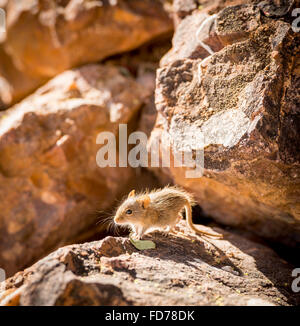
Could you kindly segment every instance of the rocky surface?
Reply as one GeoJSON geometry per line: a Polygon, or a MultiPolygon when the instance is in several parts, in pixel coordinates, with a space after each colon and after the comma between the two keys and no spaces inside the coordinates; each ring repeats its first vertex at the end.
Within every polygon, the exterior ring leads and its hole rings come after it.
{"type": "Polygon", "coordinates": [[[100,241],[64,247],[54,252],[24,271],[20,272],[0,285],[0,305],[149,305],[296,305],[300,297],[291,292],[291,266],[277,256],[271,249],[240,236],[218,228],[217,231],[225,234],[225,240],[208,240],[191,234],[182,222],[178,225],[177,234],[166,237],[158,233],[147,236],[156,242],[156,249],[139,251],[133,247],[128,238],[108,237],[100,241]]]}
{"type": "Polygon", "coordinates": [[[204,47],[203,43],[208,45],[214,52],[221,50],[223,47],[223,45],[218,38],[215,32],[214,25],[214,20],[210,20],[207,24],[203,25],[205,20],[210,16],[202,11],[195,11],[194,13],[188,16],[179,23],[176,29],[176,33],[174,35],[172,43],[172,49],[161,59],[160,64],[162,66],[169,64],[177,60],[184,59],[202,58],[203,60],[209,54],[204,47]],[[203,28],[199,31],[202,24],[203,28]],[[201,46],[200,40],[203,42],[201,46]]]}
{"type": "Polygon", "coordinates": [[[28,94],[34,90],[40,85],[46,82],[47,80],[46,78],[42,78],[37,76],[33,76],[25,74],[14,64],[12,59],[6,52],[3,47],[3,44],[0,44],[0,110],[4,110],[11,104],[18,101],[28,94]]]}
{"type": "Polygon", "coordinates": [[[297,251],[300,247],[300,220],[299,83],[300,63],[299,56],[300,34],[293,33],[291,11],[300,5],[299,0],[262,1],[258,0],[146,0],[65,0],[61,1],[47,0],[18,1],[0,0],[0,7],[7,11],[7,34],[0,34],[0,110],[16,102],[20,103],[0,113],[0,268],[5,270],[7,276],[16,275],[0,285],[0,301],[7,305],[116,305],[139,304],[264,305],[300,305],[299,299],[290,291],[292,267],[254,237],[253,233],[273,241],[274,247],[297,266],[297,251]],[[157,250],[138,252],[125,237],[108,237],[103,240],[79,245],[63,246],[102,238],[106,225],[102,219],[110,214],[124,194],[130,190],[158,187],[168,183],[178,184],[192,192],[205,213],[223,224],[238,227],[240,231],[217,230],[225,234],[225,241],[207,240],[193,236],[180,224],[181,235],[165,238],[156,233],[157,250]],[[162,143],[159,154],[161,159],[170,138],[181,150],[190,152],[202,149],[200,136],[204,135],[204,177],[195,179],[185,178],[191,168],[173,167],[179,157],[171,156],[171,167],[151,168],[99,168],[96,164],[96,155],[101,146],[95,142],[101,130],[118,136],[118,126],[121,122],[128,124],[128,132],[139,130],[150,136],[149,146],[159,139],[162,143]],[[170,34],[175,24],[175,32],[170,50],[170,34]],[[242,228],[252,231],[251,239],[246,234],[242,228]],[[281,244],[293,247],[293,251],[284,249],[281,244]],[[59,247],[63,247],[41,260],[37,261],[59,247]],[[18,273],[35,262],[33,266],[18,273]]]}
{"type": "Polygon", "coordinates": [[[157,140],[161,141],[161,153],[167,150],[167,146],[169,139],[179,146],[179,150],[184,151],[198,150],[204,147],[204,177],[186,179],[186,168],[174,167],[176,158],[172,157],[171,167],[155,169],[160,177],[183,186],[194,193],[198,202],[206,212],[222,223],[246,228],[261,236],[292,246],[300,246],[300,208],[299,204],[300,192],[299,175],[300,171],[299,132],[299,51],[299,36],[291,30],[290,24],[278,19],[267,18],[258,7],[250,5],[242,5],[232,7],[227,7],[217,14],[212,28],[202,32],[202,38],[207,45],[215,39],[221,47],[218,51],[203,58],[204,52],[197,48],[196,43],[185,41],[180,36],[193,33],[203,18],[201,14],[195,13],[184,18],[178,26],[174,37],[173,48],[162,61],[161,67],[158,71],[155,100],[158,116],[155,129],[153,130],[149,146],[157,140]],[[202,145],[199,139],[204,134],[204,141],[202,145]],[[176,42],[178,32],[181,44],[176,42]]]}
{"type": "MultiPolygon", "coordinates": [[[[229,6],[244,4],[254,4],[256,5],[263,1],[259,0],[201,0],[173,0],[172,11],[174,23],[176,27],[184,18],[194,13],[199,12],[211,15],[217,13],[223,9],[229,6]]],[[[272,8],[273,11],[276,10],[278,11],[278,3],[266,1],[268,4],[264,2],[261,7],[265,7],[272,8]]],[[[287,11],[286,7],[293,5],[294,1],[292,0],[283,0],[286,12],[287,11]]],[[[283,4],[279,4],[279,8],[282,8],[283,4]]]]}
{"type": "Polygon", "coordinates": [[[217,13],[223,9],[229,6],[233,6],[243,4],[250,4],[257,5],[263,12],[266,16],[273,17],[281,17],[291,12],[292,9],[299,7],[299,0],[275,0],[270,1],[268,0],[264,1],[260,0],[173,0],[173,4],[171,10],[175,24],[175,26],[183,19],[187,16],[197,11],[201,11],[211,15],[217,13]]]}
{"type": "Polygon", "coordinates": [[[149,41],[171,32],[173,28],[172,23],[167,13],[163,8],[163,3],[158,0],[146,0],[90,1],[84,0],[50,1],[36,0],[34,1],[9,1],[6,6],[7,14],[7,34],[0,50],[0,82],[7,84],[5,88],[0,88],[0,98],[4,104],[9,105],[19,100],[41,85],[47,80],[68,69],[92,62],[96,62],[109,56],[131,50],[149,41]],[[10,61],[9,66],[2,64],[7,55],[10,61]]]}
{"type": "Polygon", "coordinates": [[[122,192],[127,191],[128,184],[136,174],[131,168],[108,167],[100,168],[96,163],[96,155],[102,145],[96,144],[97,135],[103,131],[118,135],[118,127],[120,123],[128,123],[128,134],[131,128],[136,128],[136,117],[151,92],[147,86],[139,83],[123,68],[101,65],[88,65],[81,68],[67,71],[53,79],[34,94],[0,115],[0,265],[9,275],[38,259],[53,249],[75,239],[76,235],[81,235],[90,228],[96,233],[95,226],[100,210],[109,210],[114,206],[114,201],[122,192]]]}

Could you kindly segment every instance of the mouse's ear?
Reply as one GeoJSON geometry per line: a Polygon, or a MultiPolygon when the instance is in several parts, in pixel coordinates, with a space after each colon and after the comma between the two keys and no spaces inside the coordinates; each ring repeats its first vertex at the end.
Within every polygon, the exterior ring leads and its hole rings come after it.
{"type": "Polygon", "coordinates": [[[135,195],[135,190],[134,189],[129,193],[128,198],[136,196],[135,195]]]}
{"type": "Polygon", "coordinates": [[[150,203],[150,197],[147,195],[143,195],[142,197],[137,200],[141,203],[141,204],[144,209],[148,207],[150,203]]]}

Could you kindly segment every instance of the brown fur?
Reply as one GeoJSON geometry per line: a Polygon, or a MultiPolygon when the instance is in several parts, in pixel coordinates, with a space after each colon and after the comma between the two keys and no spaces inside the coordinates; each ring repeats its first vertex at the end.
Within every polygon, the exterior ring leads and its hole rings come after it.
{"type": "Polygon", "coordinates": [[[134,190],[130,192],[127,199],[121,204],[117,210],[114,220],[116,224],[129,226],[133,229],[135,237],[140,238],[147,232],[157,229],[165,231],[166,233],[172,230],[182,217],[181,214],[183,209],[185,207],[187,224],[191,230],[201,235],[207,235],[215,237],[222,237],[221,235],[213,234],[202,231],[195,227],[192,221],[192,211],[191,206],[195,204],[192,195],[178,187],[169,187],[139,194],[135,194],[134,190]]]}

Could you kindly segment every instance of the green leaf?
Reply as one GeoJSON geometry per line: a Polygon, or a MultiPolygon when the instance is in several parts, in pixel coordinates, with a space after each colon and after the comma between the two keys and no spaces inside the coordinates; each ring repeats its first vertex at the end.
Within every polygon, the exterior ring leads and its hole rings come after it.
{"type": "Polygon", "coordinates": [[[156,247],[155,243],[153,241],[147,240],[135,240],[130,237],[132,236],[129,236],[130,241],[138,250],[155,249],[156,247]]]}

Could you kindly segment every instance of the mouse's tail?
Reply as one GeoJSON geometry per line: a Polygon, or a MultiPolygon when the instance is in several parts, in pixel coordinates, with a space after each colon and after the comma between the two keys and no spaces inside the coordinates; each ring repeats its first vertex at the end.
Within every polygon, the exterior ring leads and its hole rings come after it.
{"type": "Polygon", "coordinates": [[[192,230],[196,233],[200,235],[202,235],[200,234],[210,236],[212,237],[223,238],[223,235],[221,234],[214,234],[203,231],[199,229],[193,224],[192,217],[192,211],[190,201],[189,203],[188,199],[185,205],[186,218],[187,224],[191,230],[192,230]]]}

